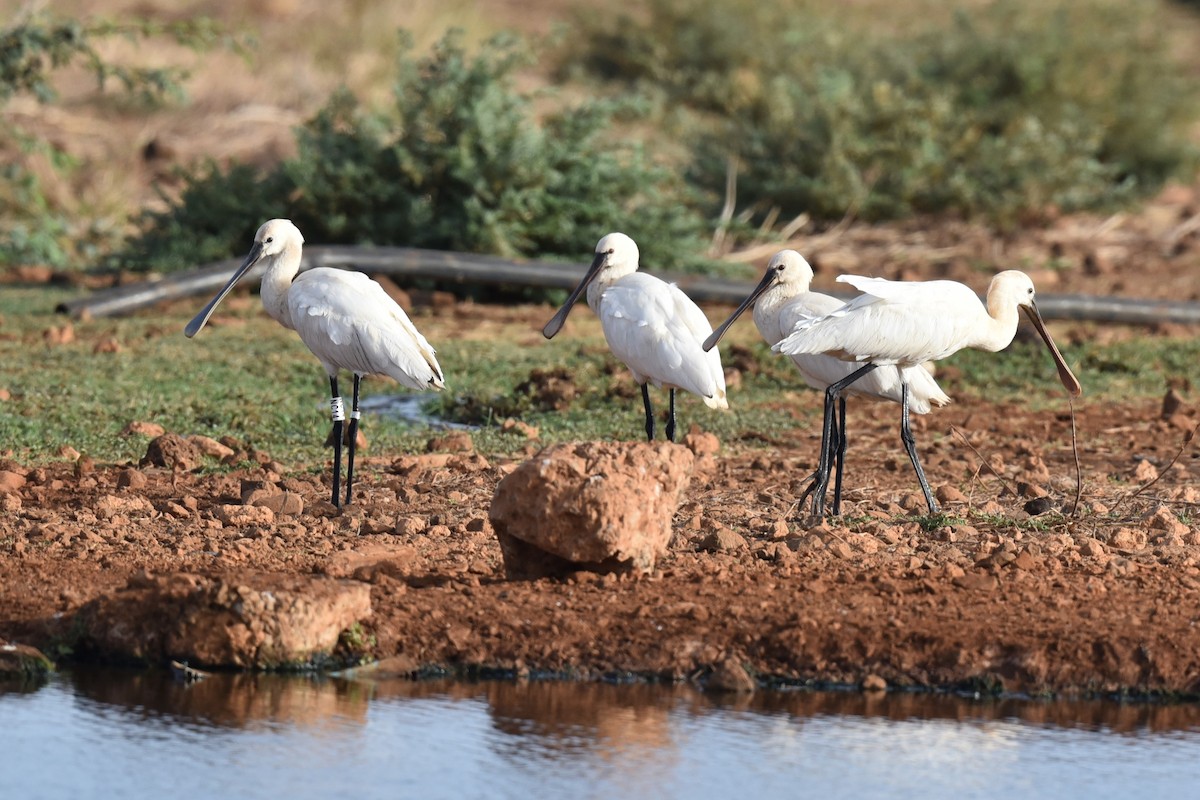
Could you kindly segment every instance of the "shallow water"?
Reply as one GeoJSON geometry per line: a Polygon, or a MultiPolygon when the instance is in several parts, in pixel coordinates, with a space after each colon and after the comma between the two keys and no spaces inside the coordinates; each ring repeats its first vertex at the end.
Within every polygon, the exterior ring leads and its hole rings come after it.
{"type": "Polygon", "coordinates": [[[280,676],[218,676],[187,686],[165,676],[115,672],[62,674],[35,692],[0,691],[0,787],[5,798],[115,798],[554,797],[705,798],[753,797],[1090,798],[1194,796],[1200,783],[1200,707],[1099,703],[979,701],[953,697],[903,694],[871,698],[856,693],[762,692],[750,698],[712,698],[685,687],[551,683],[363,682],[280,676]]]}

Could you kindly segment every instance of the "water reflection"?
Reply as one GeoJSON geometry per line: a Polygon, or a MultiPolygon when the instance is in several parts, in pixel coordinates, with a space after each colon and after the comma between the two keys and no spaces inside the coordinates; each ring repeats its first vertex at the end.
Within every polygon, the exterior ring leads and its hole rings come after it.
{"type": "Polygon", "coordinates": [[[688,685],[606,684],[599,683],[423,680],[347,680],[318,676],[219,674],[192,684],[178,682],[165,673],[91,669],[69,675],[77,695],[119,709],[137,717],[162,716],[223,727],[241,728],[260,722],[313,727],[335,717],[340,725],[366,723],[371,701],[418,699],[483,702],[497,732],[520,738],[534,737],[561,741],[564,751],[578,747],[581,739],[622,743],[636,749],[669,745],[672,713],[699,717],[716,712],[787,716],[797,721],[822,717],[856,717],[897,722],[915,720],[981,723],[1000,721],[1122,734],[1137,734],[1200,730],[1200,705],[1079,700],[979,699],[951,694],[828,692],[789,689],[744,695],[705,694],[688,685]]]}
{"type": "Polygon", "coordinates": [[[190,796],[280,797],[377,796],[450,797],[631,797],[818,796],[1027,797],[1182,796],[1200,780],[1200,706],[1067,701],[977,700],[946,695],[771,692],[739,697],[705,695],[688,686],[331,679],[315,677],[218,675],[194,684],[177,683],[165,674],[90,671],[60,676],[35,693],[0,692],[0,756],[6,797],[147,796],[178,792],[184,780],[190,796]],[[1043,791],[1067,783],[1070,791],[1043,791]]]}
{"type": "Polygon", "coordinates": [[[279,725],[303,727],[321,726],[333,718],[340,725],[365,723],[372,687],[361,683],[328,680],[315,676],[221,674],[193,683],[180,682],[161,672],[138,672],[114,670],[95,670],[75,673],[71,677],[77,696],[117,709],[137,719],[160,717],[217,727],[242,728],[265,722],[279,725]]]}

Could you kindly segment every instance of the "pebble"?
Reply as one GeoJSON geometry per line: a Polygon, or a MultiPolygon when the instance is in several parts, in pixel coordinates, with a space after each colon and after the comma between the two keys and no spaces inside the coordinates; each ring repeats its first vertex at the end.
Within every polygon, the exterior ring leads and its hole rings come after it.
{"type": "Polygon", "coordinates": [[[721,526],[704,537],[697,546],[700,550],[717,553],[729,553],[748,549],[749,545],[744,537],[728,528],[721,526]]]}
{"type": "Polygon", "coordinates": [[[26,478],[18,473],[5,470],[0,472],[0,493],[15,493],[26,484],[26,478]]]}
{"type": "Polygon", "coordinates": [[[885,679],[873,673],[868,675],[862,680],[861,689],[865,692],[881,692],[886,691],[888,685],[885,679]]]}

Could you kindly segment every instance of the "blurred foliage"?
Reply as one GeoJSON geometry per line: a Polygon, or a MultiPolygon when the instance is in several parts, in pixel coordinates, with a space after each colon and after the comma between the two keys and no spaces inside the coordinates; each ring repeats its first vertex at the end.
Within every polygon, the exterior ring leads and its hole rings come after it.
{"type": "Polygon", "coordinates": [[[769,210],[835,220],[850,212],[867,219],[894,218],[927,211],[981,217],[1008,224],[1048,211],[1099,208],[1141,197],[1197,165],[1187,131],[1197,118],[1199,92],[1166,44],[1171,25],[1159,3],[1128,4],[1107,0],[1053,4],[1003,0],[914,23],[909,5],[879,6],[871,19],[856,18],[853,6],[793,0],[768,4],[712,4],[698,0],[651,0],[639,16],[583,15],[564,75],[579,74],[695,110],[691,136],[696,155],[691,179],[712,193],[722,190],[728,160],[737,159],[739,204],[763,217],[769,210]],[[897,26],[885,24],[888,13],[896,15],[897,26]]]}
{"type": "MultiPolygon", "coordinates": [[[[137,41],[162,36],[201,51],[226,40],[212,21],[203,18],[171,23],[158,23],[142,20],[123,23],[101,20],[58,19],[40,12],[17,19],[0,31],[0,110],[15,97],[29,94],[42,103],[53,103],[57,97],[51,80],[57,71],[71,65],[81,66],[96,79],[98,91],[104,91],[115,81],[122,95],[144,109],[182,99],[186,71],[177,67],[139,67],[109,61],[96,49],[101,43],[117,37],[137,41]]],[[[59,175],[68,174],[79,166],[64,150],[9,123],[0,128],[0,151],[5,157],[0,170],[0,264],[36,263],[62,267],[87,254],[98,232],[88,222],[72,219],[74,210],[51,198],[34,163],[59,175]]]]}
{"type": "Polygon", "coordinates": [[[299,154],[259,176],[239,165],[223,171],[213,166],[189,176],[179,202],[164,212],[146,214],[139,234],[117,258],[126,267],[166,270],[226,257],[246,249],[261,221],[278,215],[294,220],[309,242],[392,245],[581,261],[588,259],[599,237],[619,229],[638,239],[644,260],[658,268],[684,268],[703,247],[704,218],[698,213],[699,200],[676,172],[654,163],[641,146],[612,134],[615,117],[632,109],[613,102],[588,103],[539,116],[533,110],[534,96],[514,89],[515,72],[532,61],[530,50],[514,37],[493,38],[471,57],[452,31],[426,57],[416,58],[406,46],[398,61],[393,107],[369,110],[344,89],[297,132],[299,154]]]}

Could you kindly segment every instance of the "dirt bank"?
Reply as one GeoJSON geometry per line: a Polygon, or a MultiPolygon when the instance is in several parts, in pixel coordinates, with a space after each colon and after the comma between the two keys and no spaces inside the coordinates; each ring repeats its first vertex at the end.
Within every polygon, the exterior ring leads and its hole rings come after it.
{"type": "Polygon", "coordinates": [[[260,453],[263,465],[253,471],[203,475],[164,468],[70,463],[35,469],[4,461],[9,491],[0,486],[0,637],[52,648],[68,635],[75,610],[144,571],[342,575],[370,584],[373,614],[365,625],[377,655],[412,666],[566,672],[586,678],[627,673],[699,678],[732,659],[760,677],[856,683],[874,675],[892,685],[983,685],[1027,692],[1200,692],[1200,526],[1196,525],[1200,455],[1191,445],[1169,470],[1197,416],[1186,408],[1165,420],[1158,402],[1091,408],[1078,419],[1084,502],[1076,519],[1054,514],[1076,495],[1069,423],[1060,413],[964,403],[915,421],[932,483],[957,521],[927,531],[904,517],[921,506],[907,462],[895,442],[893,407],[860,403],[854,410],[849,469],[853,475],[843,524],[812,525],[795,506],[816,449],[815,432],[803,428],[764,451],[731,441],[696,474],[675,519],[671,552],[647,578],[578,574],[565,581],[508,582],[487,511],[497,483],[516,463],[462,451],[368,459],[362,470],[360,501],[339,514],[326,501],[326,488],[311,473],[293,473],[260,453]],[[241,503],[244,482],[267,480],[303,499],[300,513],[237,517],[221,507],[241,503]],[[1030,517],[1028,502],[1045,494],[1052,512],[1030,517]]]}

